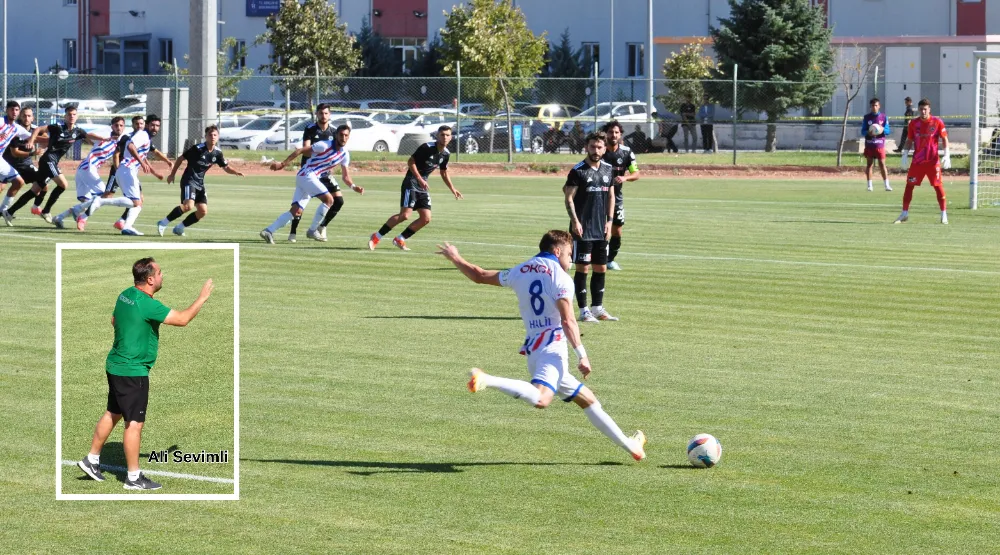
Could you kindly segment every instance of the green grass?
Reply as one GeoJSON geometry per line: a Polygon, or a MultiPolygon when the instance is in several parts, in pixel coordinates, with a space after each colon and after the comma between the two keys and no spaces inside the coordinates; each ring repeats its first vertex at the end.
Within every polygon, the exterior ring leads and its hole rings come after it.
{"type": "MultiPolygon", "coordinates": [[[[56,231],[23,210],[14,229],[0,229],[0,319],[0,397],[10,416],[0,447],[7,456],[0,470],[0,543],[10,552],[94,551],[121,544],[127,529],[129,550],[236,551],[397,553],[951,552],[992,552],[1000,541],[999,343],[997,210],[966,211],[964,179],[949,181],[951,226],[941,226],[931,189],[917,189],[909,224],[893,226],[901,193],[865,193],[862,181],[644,179],[627,186],[628,225],[620,262],[626,271],[609,274],[605,305],[623,321],[582,328],[595,371],[588,384],[627,433],[641,427],[649,438],[647,461],[637,464],[590,426],[578,408],[559,403],[539,412],[492,390],[471,396],[464,388],[466,370],[475,365],[507,377],[525,377],[524,360],[516,354],[523,333],[511,292],[472,284],[432,251],[436,242],[453,241],[468,259],[489,268],[508,267],[534,254],[542,230],[566,226],[558,178],[455,178],[467,200],[452,201],[437,176],[431,180],[436,219],[402,253],[387,245],[369,253],[364,242],[399,203],[399,176],[358,178],[367,194],[345,193],[347,202],[322,244],[307,240],[265,246],[255,234],[288,206],[292,177],[232,179],[212,173],[209,180],[210,214],[183,239],[147,237],[150,242],[241,242],[240,502],[55,502],[54,497],[54,244],[58,241],[125,241],[109,227],[118,210],[102,208],[84,234],[56,231]],[[684,443],[698,431],[715,434],[726,448],[720,465],[708,471],[688,468],[684,443]]],[[[165,330],[163,337],[201,360],[222,356],[187,339],[221,325],[223,309],[210,303],[190,328],[165,330]]],[[[139,227],[145,232],[177,202],[177,187],[150,183],[139,227]]],[[[199,274],[164,285],[180,303],[193,297],[199,274]]],[[[92,309],[93,351],[99,355],[107,317],[92,309]]],[[[163,478],[165,492],[189,491],[182,480],[163,478]]],[[[88,261],[107,280],[103,255],[88,261]]],[[[157,439],[183,445],[181,433],[157,439]]]]}

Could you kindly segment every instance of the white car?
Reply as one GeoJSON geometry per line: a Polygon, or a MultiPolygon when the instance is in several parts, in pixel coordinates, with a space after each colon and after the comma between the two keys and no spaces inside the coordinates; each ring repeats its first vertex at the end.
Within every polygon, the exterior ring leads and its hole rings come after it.
{"type": "MultiPolygon", "coordinates": [[[[219,145],[224,149],[249,150],[258,150],[269,136],[276,132],[284,129],[285,120],[284,116],[264,116],[255,119],[242,127],[223,129],[220,133],[219,145]]],[[[290,115],[289,124],[293,125],[309,118],[309,116],[304,114],[290,115]]]]}
{"type": "Polygon", "coordinates": [[[402,112],[398,110],[388,110],[368,111],[360,111],[350,112],[344,115],[346,117],[358,117],[366,119],[374,123],[386,123],[386,121],[395,115],[402,112]]]}
{"type": "MultiPolygon", "coordinates": [[[[647,104],[643,102],[602,102],[597,105],[596,116],[598,124],[602,125],[611,120],[616,120],[622,124],[633,123],[626,132],[627,134],[635,123],[647,123],[647,104]]],[[[591,107],[564,122],[561,130],[568,135],[574,126],[579,123],[585,134],[594,130],[595,107],[591,107]]],[[[654,105],[651,112],[655,116],[657,111],[654,105]]]]}
{"type": "MultiPolygon", "coordinates": [[[[395,152],[398,148],[399,138],[384,125],[373,122],[366,118],[358,116],[338,116],[330,120],[330,126],[334,129],[344,124],[351,126],[351,133],[347,150],[354,151],[395,152]]],[[[313,121],[307,120],[290,127],[289,149],[297,149],[301,147],[302,131],[313,121]]],[[[285,150],[283,129],[267,138],[260,149],[266,150],[285,150]]]]}
{"type": "Polygon", "coordinates": [[[456,126],[455,113],[445,111],[439,108],[425,108],[409,110],[399,113],[388,119],[385,124],[397,138],[398,144],[397,149],[392,152],[404,154],[410,154],[416,146],[429,140],[429,135],[435,133],[439,127],[445,125],[452,127],[456,126]]]}

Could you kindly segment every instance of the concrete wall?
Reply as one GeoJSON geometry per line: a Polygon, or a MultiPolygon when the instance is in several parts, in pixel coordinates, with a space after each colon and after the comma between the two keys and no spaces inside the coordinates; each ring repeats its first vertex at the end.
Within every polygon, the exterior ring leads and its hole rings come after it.
{"type": "Polygon", "coordinates": [[[833,27],[835,36],[879,36],[926,35],[947,36],[953,34],[955,22],[952,4],[957,0],[828,0],[829,12],[829,25],[833,27]]]}
{"type": "MultiPolygon", "coordinates": [[[[7,0],[8,46],[7,63],[9,73],[34,73],[34,58],[38,58],[39,69],[43,72],[58,61],[60,66],[65,66],[62,40],[54,41],[53,38],[68,39],[77,39],[78,6],[64,6],[62,0],[7,0]],[[42,31],[44,31],[44,40],[39,40],[42,31]]],[[[2,44],[0,44],[0,55],[2,55],[2,44]]]]}

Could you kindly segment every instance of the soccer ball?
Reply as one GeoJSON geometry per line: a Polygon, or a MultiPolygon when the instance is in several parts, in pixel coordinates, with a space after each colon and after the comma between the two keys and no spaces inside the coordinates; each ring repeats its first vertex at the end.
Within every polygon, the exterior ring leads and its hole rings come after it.
{"type": "Polygon", "coordinates": [[[721,458],[722,452],[722,445],[713,435],[703,433],[695,436],[689,442],[687,448],[687,454],[689,462],[694,466],[700,468],[707,468],[715,466],[721,458]]]}
{"type": "Polygon", "coordinates": [[[883,134],[883,127],[877,123],[869,126],[869,135],[876,136],[883,134]]]}

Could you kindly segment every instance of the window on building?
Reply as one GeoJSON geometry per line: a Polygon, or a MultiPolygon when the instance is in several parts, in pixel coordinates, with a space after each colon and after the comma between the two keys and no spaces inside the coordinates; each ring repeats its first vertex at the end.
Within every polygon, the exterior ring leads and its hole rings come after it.
{"type": "Polygon", "coordinates": [[[627,75],[630,77],[635,77],[644,76],[644,43],[627,43],[628,57],[628,71],[627,75]]]}
{"type": "Polygon", "coordinates": [[[161,38],[159,39],[160,53],[160,57],[159,61],[162,63],[174,64],[173,47],[172,39],[161,38]]]}
{"type": "Polygon", "coordinates": [[[75,6],[78,4],[77,0],[63,0],[63,5],[66,6],[75,6]]]}
{"type": "Polygon", "coordinates": [[[600,44],[595,42],[586,42],[582,43],[584,58],[590,60],[590,66],[591,64],[590,72],[592,77],[593,71],[593,63],[596,62],[601,66],[600,55],[600,44]]]}
{"type": "Polygon", "coordinates": [[[67,70],[77,70],[77,39],[64,39],[63,43],[64,65],[67,70]]]}
{"type": "Polygon", "coordinates": [[[232,56],[234,61],[236,62],[236,70],[243,70],[246,66],[246,40],[237,40],[233,48],[232,56]]]}
{"type": "Polygon", "coordinates": [[[426,41],[423,39],[409,37],[411,38],[388,38],[389,44],[397,53],[399,61],[401,61],[403,72],[407,75],[420,54],[418,54],[426,48],[426,41]]]}

